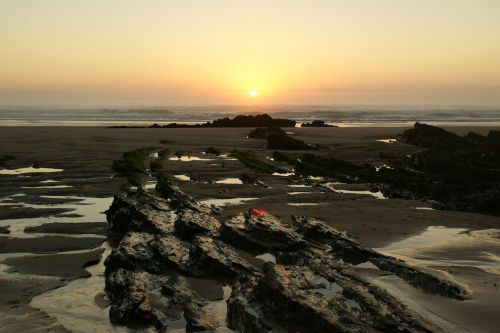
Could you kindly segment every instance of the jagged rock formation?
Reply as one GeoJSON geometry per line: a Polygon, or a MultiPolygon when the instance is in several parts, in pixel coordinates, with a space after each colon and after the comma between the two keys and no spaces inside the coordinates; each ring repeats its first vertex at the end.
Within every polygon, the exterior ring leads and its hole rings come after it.
{"type": "Polygon", "coordinates": [[[423,291],[460,300],[468,293],[454,284],[411,267],[402,262],[363,247],[351,237],[309,217],[294,217],[291,225],[283,224],[277,217],[265,214],[242,213],[225,221],[219,221],[214,210],[200,204],[174,186],[162,196],[138,190],[118,194],[107,214],[110,229],[122,234],[121,241],[106,260],[106,290],[111,301],[110,318],[113,323],[134,327],[151,326],[161,331],[167,328],[185,328],[187,332],[270,332],[441,332],[441,327],[413,312],[386,291],[372,284],[355,265],[369,261],[381,270],[394,274],[423,291]]]}

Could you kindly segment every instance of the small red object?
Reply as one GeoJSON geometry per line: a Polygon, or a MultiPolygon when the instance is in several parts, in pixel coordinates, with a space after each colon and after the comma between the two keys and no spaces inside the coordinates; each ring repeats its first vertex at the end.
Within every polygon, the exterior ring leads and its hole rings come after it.
{"type": "Polygon", "coordinates": [[[255,217],[262,217],[267,214],[266,210],[262,209],[257,209],[255,208],[250,210],[250,214],[255,217]]]}

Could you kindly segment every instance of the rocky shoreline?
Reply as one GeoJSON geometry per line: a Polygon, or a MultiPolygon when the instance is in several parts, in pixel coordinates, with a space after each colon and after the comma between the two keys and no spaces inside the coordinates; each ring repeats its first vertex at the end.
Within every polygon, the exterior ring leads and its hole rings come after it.
{"type": "Polygon", "coordinates": [[[361,246],[354,238],[313,218],[295,216],[291,225],[284,224],[276,217],[257,210],[250,210],[223,221],[218,220],[218,210],[202,205],[174,185],[162,195],[140,189],[132,189],[116,195],[110,209],[106,212],[110,229],[123,235],[122,239],[106,260],[106,291],[111,302],[110,317],[112,323],[131,327],[152,326],[159,330],[167,328],[185,328],[187,332],[228,332],[232,330],[240,332],[287,332],[299,330],[303,332],[439,332],[446,329],[418,314],[384,290],[371,283],[358,267],[369,264],[388,274],[393,274],[423,292],[460,300],[467,297],[468,291],[458,285],[361,246]]]}
{"type": "Polygon", "coordinates": [[[147,126],[111,126],[107,128],[220,128],[243,127],[296,127],[296,121],[289,119],[274,119],[267,114],[259,114],[257,115],[239,115],[233,118],[223,118],[199,124],[189,124],[171,123],[163,125],[155,124],[157,123],[147,126]]]}
{"type": "MultiPolygon", "coordinates": [[[[130,321],[123,326],[109,323],[109,299],[105,293],[104,259],[127,237],[129,227],[144,236],[139,241],[150,242],[154,255],[147,267],[145,261],[132,262],[129,252],[109,272],[121,268],[128,274],[142,274],[167,279],[167,285],[146,294],[154,308],[164,310],[168,332],[184,332],[190,312],[183,295],[195,295],[196,308],[208,312],[220,331],[241,327],[239,309],[256,313],[270,323],[292,331],[312,331],[309,327],[298,327],[299,313],[288,319],[282,314],[290,305],[266,304],[278,296],[257,289],[269,266],[286,268],[294,274],[309,277],[301,270],[309,270],[325,279],[313,283],[317,288],[290,289],[297,298],[328,299],[323,304],[336,303],[334,310],[343,306],[336,301],[343,277],[348,276],[354,284],[376,286],[404,305],[404,310],[439,326],[448,332],[496,332],[499,311],[498,258],[500,251],[497,216],[449,210],[433,210],[431,202],[397,199],[381,200],[381,193],[370,192],[370,183],[342,181],[335,174],[343,174],[342,166],[369,165],[376,172],[387,171],[385,165],[396,167],[386,156],[418,156],[425,148],[404,143],[396,137],[408,128],[288,128],[284,134],[307,143],[312,148],[305,151],[278,151],[290,155],[316,155],[323,161],[343,160],[351,163],[333,164],[332,176],[310,177],[293,163],[278,160],[267,146],[267,129],[256,139],[248,139],[250,128],[168,129],[164,130],[75,127],[5,127],[1,133],[2,151],[16,158],[8,161],[0,176],[2,190],[0,226],[3,230],[2,241],[7,246],[2,253],[0,332],[27,331],[124,332],[152,324],[130,321]],[[437,281],[431,279],[420,285],[420,276],[407,269],[378,268],[377,258],[361,262],[343,259],[342,248],[336,247],[338,263],[344,271],[324,274],[312,265],[310,256],[303,258],[304,249],[263,248],[228,239],[231,228],[222,230],[224,225],[237,226],[261,215],[261,222],[278,221],[306,241],[307,247],[317,244],[318,261],[332,254],[325,238],[315,235],[323,244],[311,243],[309,232],[301,231],[299,216],[311,216],[338,230],[347,230],[363,249],[371,249],[404,260],[418,271],[429,272],[461,286],[457,295],[465,300],[442,296],[430,287],[437,281]],[[108,233],[103,212],[110,207],[115,194],[127,196],[123,189],[124,178],[110,170],[114,161],[121,158],[130,166],[140,166],[134,173],[124,174],[132,187],[136,176],[147,193],[133,191],[125,208],[141,200],[140,212],[152,196],[165,203],[166,212],[174,211],[166,231],[152,229],[141,232],[143,224],[115,226],[122,231],[108,233]],[[253,282],[240,280],[240,274],[227,277],[209,264],[197,267],[188,263],[207,251],[208,243],[236,251],[237,267],[250,267],[257,277],[253,282]],[[218,221],[210,235],[190,236],[196,216],[206,215],[182,213],[185,208],[200,203],[219,205],[220,209],[209,208],[206,213],[218,221]],[[180,253],[194,256],[171,260],[185,263],[179,268],[169,263],[167,253],[154,250],[180,244],[180,253]],[[234,297],[245,297],[248,307],[235,306],[228,310],[228,301],[234,297]],[[173,300],[173,290],[186,287],[189,292],[177,291],[172,308],[166,311],[165,300],[173,300]],[[160,179],[166,183],[161,195],[152,188],[160,179]],[[179,185],[188,196],[172,190],[169,180],[179,185]],[[175,221],[182,215],[189,228],[175,221]],[[137,151],[126,158],[124,151],[137,151]],[[174,207],[173,202],[184,203],[182,207],[174,207]],[[156,147],[151,152],[139,147],[156,147]],[[29,168],[34,162],[42,169],[29,168]],[[154,174],[164,175],[155,181],[154,174]]],[[[486,143],[495,137],[492,127],[448,128],[449,132],[486,143]],[[481,135],[467,135],[470,130],[481,135]]],[[[356,307],[345,289],[341,289],[340,303],[356,307]]],[[[133,218],[138,221],[151,219],[152,212],[133,218]]],[[[133,297],[142,298],[143,294],[138,283],[133,297]]],[[[131,293],[117,284],[116,291],[131,293]]],[[[266,240],[262,237],[252,237],[253,242],[266,240]]],[[[362,259],[373,255],[363,250],[362,259]]],[[[153,326],[144,331],[164,330],[153,326]]],[[[443,330],[429,325],[431,332],[443,330]]],[[[137,259],[145,257],[138,251],[137,259]]],[[[152,205],[151,211],[161,211],[152,205]]],[[[362,331],[374,331],[367,326],[362,331]]]]}

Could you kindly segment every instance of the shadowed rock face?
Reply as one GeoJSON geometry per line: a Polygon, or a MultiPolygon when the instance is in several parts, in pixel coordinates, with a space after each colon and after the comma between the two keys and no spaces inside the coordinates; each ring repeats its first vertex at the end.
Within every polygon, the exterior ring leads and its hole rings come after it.
{"type": "Polygon", "coordinates": [[[398,136],[398,140],[407,143],[427,148],[444,149],[470,148],[474,145],[470,141],[455,134],[447,131],[441,128],[425,124],[423,124],[416,122],[413,129],[405,130],[402,134],[398,136]]]}
{"type": "Polygon", "coordinates": [[[272,132],[267,135],[267,148],[270,149],[296,150],[307,150],[312,148],[304,142],[300,140],[296,139],[285,134],[272,132]]]}
{"type": "MultiPolygon", "coordinates": [[[[258,115],[240,115],[233,118],[221,118],[213,121],[200,124],[184,124],[172,123],[164,125],[154,124],[147,127],[149,128],[208,128],[213,127],[217,128],[222,127],[295,127],[296,121],[288,119],[279,119],[281,118],[274,119],[267,114],[260,114],[258,115]]],[[[141,127],[143,126],[111,126],[108,128],[134,128],[141,127]]]]}
{"type": "Polygon", "coordinates": [[[283,135],[287,135],[285,131],[278,127],[259,127],[249,132],[248,136],[249,138],[262,139],[266,139],[267,137],[270,133],[274,133],[283,135]]]}
{"type": "Polygon", "coordinates": [[[417,122],[412,129],[406,130],[398,136],[398,140],[406,143],[415,145],[426,148],[442,150],[442,149],[455,150],[460,149],[469,150],[473,149],[485,153],[496,152],[500,151],[500,131],[491,130],[486,137],[485,136],[472,132],[462,137],[438,127],[417,122]]]}
{"type": "Polygon", "coordinates": [[[294,120],[284,119],[274,119],[270,116],[266,114],[262,114],[258,115],[239,115],[232,119],[226,118],[214,120],[211,124],[212,127],[295,127],[296,122],[294,120]]]}
{"type": "Polygon", "coordinates": [[[320,120],[315,120],[310,123],[304,123],[300,126],[303,127],[337,127],[337,126],[326,124],[324,121],[320,120]]]}
{"type": "Polygon", "coordinates": [[[388,197],[407,197],[422,198],[437,201],[436,208],[478,212],[498,215],[500,210],[498,203],[500,199],[500,143],[498,131],[491,131],[486,137],[472,132],[462,137],[438,127],[416,123],[413,129],[406,130],[399,136],[397,140],[427,149],[406,159],[402,158],[394,160],[395,169],[376,173],[378,183],[384,184],[382,190],[388,197]]]}
{"type": "Polygon", "coordinates": [[[131,191],[117,195],[107,214],[110,229],[123,235],[119,244],[106,259],[106,290],[111,301],[110,318],[113,323],[134,327],[151,326],[160,331],[166,328],[185,328],[187,332],[227,332],[231,330],[239,332],[442,332],[440,327],[417,314],[384,290],[371,284],[353,264],[369,261],[388,274],[394,274],[423,291],[461,300],[467,292],[452,283],[411,267],[402,262],[363,247],[351,237],[309,217],[294,217],[291,225],[285,225],[277,217],[269,215],[255,216],[250,213],[242,213],[221,223],[211,209],[200,204],[173,186],[168,198],[141,191],[131,191]]]}

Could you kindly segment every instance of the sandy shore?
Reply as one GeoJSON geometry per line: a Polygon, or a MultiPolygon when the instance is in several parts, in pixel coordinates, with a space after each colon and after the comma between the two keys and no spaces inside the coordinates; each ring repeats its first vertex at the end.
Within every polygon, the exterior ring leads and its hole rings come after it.
{"type": "MultiPolygon", "coordinates": [[[[103,251],[102,224],[105,220],[103,212],[125,180],[112,174],[111,163],[126,151],[149,146],[168,147],[172,152],[185,151],[199,160],[185,161],[174,159],[165,161],[165,170],[172,175],[182,189],[197,199],[222,206],[224,219],[249,208],[263,208],[287,222],[292,214],[314,216],[341,230],[346,230],[357,236],[361,243],[446,275],[471,289],[471,299],[461,302],[425,295],[396,281],[386,281],[382,275],[371,277],[388,288],[460,327],[476,332],[495,332],[500,320],[494,313],[500,313],[500,292],[497,285],[500,280],[500,241],[497,234],[482,231],[500,228],[498,217],[462,212],[430,210],[428,204],[420,201],[377,198],[374,194],[356,192],[369,190],[367,185],[334,185],[336,192],[319,187],[320,181],[311,180],[306,184],[291,177],[264,175],[245,168],[239,161],[223,155],[219,157],[201,153],[211,145],[225,154],[236,148],[252,150],[264,158],[269,158],[273,152],[264,148],[264,140],[246,139],[249,128],[201,129],[112,129],[88,127],[2,127],[0,134],[0,153],[13,155],[17,158],[8,163],[9,169],[29,167],[34,161],[53,173],[0,174],[0,227],[8,227],[10,234],[0,236],[1,271],[0,276],[0,290],[8,295],[0,301],[0,331],[23,330],[31,324],[62,330],[57,321],[57,315],[51,316],[28,306],[34,296],[88,275],[83,268],[98,259],[103,251]],[[256,175],[267,187],[239,183],[235,180],[244,173],[256,175]],[[22,315],[25,311],[41,314],[19,326],[3,326],[22,315]],[[31,228],[30,233],[24,232],[24,228],[31,228]],[[241,204],[233,204],[239,197],[241,204]],[[170,140],[162,145],[159,140],[170,140]]],[[[394,138],[403,128],[292,128],[287,130],[293,136],[310,143],[329,145],[332,149],[322,154],[358,163],[385,164],[379,153],[412,154],[420,149],[400,143],[384,143],[377,140],[394,138]]],[[[466,128],[447,128],[461,135],[471,131],[483,134],[488,132],[488,127],[466,128]]]]}

